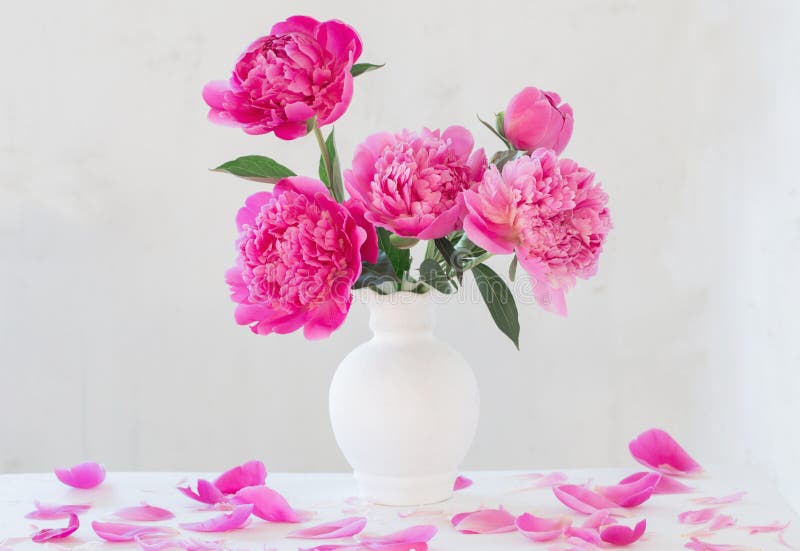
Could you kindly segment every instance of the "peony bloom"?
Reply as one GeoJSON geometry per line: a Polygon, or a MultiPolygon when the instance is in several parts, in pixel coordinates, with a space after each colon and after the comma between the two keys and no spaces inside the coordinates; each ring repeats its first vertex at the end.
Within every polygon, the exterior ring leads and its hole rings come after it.
{"type": "Polygon", "coordinates": [[[239,232],[237,265],[227,272],[226,279],[231,288],[233,300],[238,303],[235,314],[236,323],[249,326],[256,334],[289,333],[303,327],[306,339],[317,339],[327,337],[344,322],[352,301],[351,286],[360,275],[362,259],[374,263],[378,251],[368,236],[375,228],[362,226],[346,207],[335,202],[322,182],[306,177],[291,177],[279,181],[271,192],[259,192],[250,196],[236,217],[239,232]]]}
{"type": "Polygon", "coordinates": [[[464,220],[464,229],[471,240],[492,253],[508,254],[515,251],[520,264],[536,281],[535,291],[537,302],[546,309],[562,315],[567,315],[563,292],[574,285],[576,278],[588,278],[596,274],[598,259],[607,234],[612,226],[607,204],[607,195],[594,180],[594,174],[569,159],[559,160],[553,150],[539,149],[532,153],[507,162],[500,172],[494,164],[486,171],[480,184],[463,195],[468,212],[464,220]]]}
{"type": "Polygon", "coordinates": [[[361,53],[362,47],[358,34],[349,26],[337,20],[319,22],[310,17],[294,16],[273,26],[270,35],[256,39],[239,58],[229,80],[209,82],[203,89],[203,98],[210,107],[209,118],[212,122],[243,128],[247,134],[262,134],[273,132],[281,139],[290,140],[306,135],[306,121],[316,116],[318,126],[333,123],[344,113],[352,98],[353,80],[350,69],[361,53]]]}
{"type": "Polygon", "coordinates": [[[554,150],[557,154],[561,154],[569,141],[573,128],[573,112],[569,104],[560,104],[561,100],[558,94],[551,92],[544,92],[534,87],[526,87],[511,99],[504,113],[504,132],[506,137],[516,149],[528,151],[532,151],[541,147],[554,150]]]}
{"type": "Polygon", "coordinates": [[[353,161],[352,169],[344,172],[346,186],[353,199],[363,204],[367,220],[378,226],[384,227],[401,236],[422,239],[433,239],[445,236],[459,227],[463,211],[460,195],[479,181],[486,166],[486,157],[483,149],[472,151],[474,140],[469,131],[459,126],[451,126],[443,132],[424,129],[419,134],[405,130],[396,134],[383,132],[369,136],[364,143],[358,146],[353,161]]]}

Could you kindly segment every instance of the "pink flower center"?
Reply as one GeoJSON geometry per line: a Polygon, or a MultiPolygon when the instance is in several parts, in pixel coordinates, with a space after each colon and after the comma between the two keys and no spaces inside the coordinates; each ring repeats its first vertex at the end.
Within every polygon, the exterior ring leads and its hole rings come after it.
{"type": "Polygon", "coordinates": [[[350,243],[344,232],[340,230],[344,222],[342,215],[322,208],[304,196],[288,190],[263,206],[253,226],[244,226],[239,245],[243,264],[242,275],[249,292],[250,301],[254,303],[279,303],[289,311],[348,295],[353,270],[348,266],[350,243]]]}

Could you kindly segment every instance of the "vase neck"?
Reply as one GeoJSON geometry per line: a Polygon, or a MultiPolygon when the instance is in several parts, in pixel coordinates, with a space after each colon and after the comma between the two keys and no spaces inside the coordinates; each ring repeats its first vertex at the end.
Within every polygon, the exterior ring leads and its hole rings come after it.
{"type": "Polygon", "coordinates": [[[398,292],[387,295],[380,295],[370,291],[368,302],[370,313],[369,325],[376,337],[401,334],[432,334],[435,322],[434,304],[429,293],[421,294],[409,292],[398,292]]]}

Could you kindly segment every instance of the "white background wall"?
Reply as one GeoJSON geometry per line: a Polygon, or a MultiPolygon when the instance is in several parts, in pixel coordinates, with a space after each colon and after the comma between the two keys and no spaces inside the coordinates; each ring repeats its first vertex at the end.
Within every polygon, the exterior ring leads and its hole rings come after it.
{"type": "Polygon", "coordinates": [[[501,9],[486,3],[411,1],[395,3],[241,1],[232,3],[142,0],[135,2],[18,2],[0,22],[0,472],[45,470],[91,457],[114,469],[218,469],[252,457],[264,458],[270,470],[343,470],[347,467],[335,445],[327,421],[327,387],[338,360],[368,335],[365,306],[355,306],[345,326],[328,341],[308,343],[300,335],[259,338],[234,323],[222,272],[233,261],[234,211],[259,186],[205,170],[241,154],[269,154],[300,171],[315,173],[317,154],[312,138],[289,143],[208,124],[199,91],[206,80],[226,77],[239,50],[292,12],[346,20],[362,33],[366,61],[387,62],[386,69],[358,78],[352,107],[336,128],[344,159],[349,159],[356,143],[373,130],[465,124],[487,148],[496,144],[475,120],[475,112],[489,117],[525,84],[559,91],[576,109],[575,135],[565,154],[596,170],[610,194],[615,225],[597,277],[569,293],[570,318],[558,319],[531,305],[521,308],[522,352],[517,352],[493,326],[483,305],[454,302],[440,308],[439,334],[471,358],[481,386],[483,407],[480,429],[466,468],[528,468],[630,464],[625,443],[640,430],[656,425],[670,430],[704,463],[751,463],[761,467],[800,506],[799,356],[800,200],[794,162],[800,149],[799,9],[797,2],[634,1],[504,2],[501,9]]]}

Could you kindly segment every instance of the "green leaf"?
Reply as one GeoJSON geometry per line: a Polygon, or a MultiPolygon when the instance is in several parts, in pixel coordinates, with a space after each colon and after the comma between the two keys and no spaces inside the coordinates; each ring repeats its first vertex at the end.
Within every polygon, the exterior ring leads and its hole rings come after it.
{"type": "Polygon", "coordinates": [[[321,154],[320,157],[318,171],[319,177],[322,182],[330,189],[330,184],[327,173],[323,156],[321,154]]]}
{"type": "Polygon", "coordinates": [[[451,241],[444,237],[435,239],[435,244],[437,249],[447,263],[453,270],[460,285],[463,279],[463,266],[464,256],[463,252],[457,252],[451,241]]]}
{"type": "Polygon", "coordinates": [[[515,280],[518,263],[518,260],[516,254],[512,259],[512,260],[509,267],[509,278],[512,282],[515,280]]]}
{"type": "Polygon", "coordinates": [[[482,119],[476,115],[479,121],[497,137],[499,138],[508,149],[513,149],[511,146],[509,141],[499,132],[490,124],[482,119]]]}
{"type": "Polygon", "coordinates": [[[419,239],[413,238],[402,237],[393,233],[390,237],[390,241],[393,246],[399,249],[409,249],[419,243],[419,239]]]}
{"type": "Polygon", "coordinates": [[[495,117],[495,126],[497,133],[501,136],[507,141],[507,137],[505,136],[504,129],[504,112],[498,112],[495,117]]]}
{"type": "Polygon", "coordinates": [[[296,175],[293,171],[268,157],[253,155],[241,157],[223,164],[212,170],[214,171],[225,172],[247,179],[260,182],[273,183],[287,177],[296,175]]]}
{"type": "Polygon", "coordinates": [[[354,64],[350,70],[352,76],[356,77],[366,72],[377,70],[385,65],[385,63],[383,64],[359,63],[354,64]]]}
{"type": "Polygon", "coordinates": [[[391,233],[386,228],[376,228],[380,250],[385,252],[392,266],[397,277],[402,280],[404,274],[410,269],[411,262],[410,251],[406,249],[397,249],[391,242],[391,233]]]}
{"type": "Polygon", "coordinates": [[[520,329],[517,308],[512,294],[507,285],[497,273],[485,264],[481,264],[471,269],[474,275],[482,297],[488,308],[491,315],[499,329],[512,340],[515,345],[519,350],[519,335],[520,329]]]}
{"type": "Polygon", "coordinates": [[[426,259],[421,264],[419,269],[420,275],[420,280],[431,287],[445,294],[450,294],[455,291],[449,279],[446,275],[437,261],[433,259],[426,259]]]}
{"type": "Polygon", "coordinates": [[[353,285],[352,289],[369,288],[381,294],[386,294],[387,283],[391,283],[395,288],[399,283],[392,264],[387,255],[381,251],[376,262],[372,263],[362,262],[362,273],[353,285]]]}
{"type": "Polygon", "coordinates": [[[491,158],[491,163],[496,165],[498,170],[502,170],[503,166],[509,161],[514,159],[518,156],[524,154],[524,152],[513,150],[507,150],[509,151],[498,152],[491,158]]]}
{"type": "Polygon", "coordinates": [[[330,166],[326,167],[325,158],[321,153],[320,157],[318,171],[320,178],[323,182],[330,190],[335,199],[341,203],[344,199],[344,193],[340,163],[335,142],[335,138],[334,129],[332,128],[330,133],[324,143],[324,146],[327,153],[330,166]]]}

